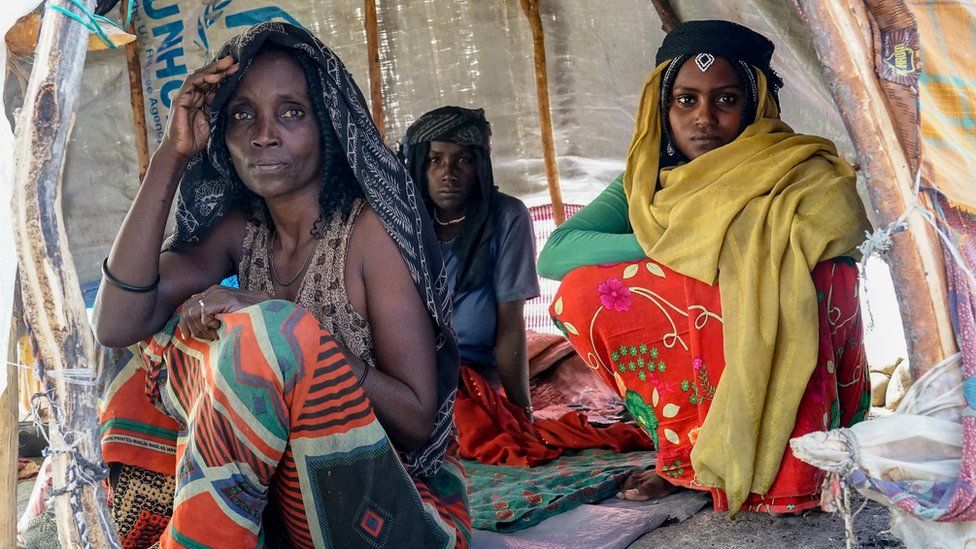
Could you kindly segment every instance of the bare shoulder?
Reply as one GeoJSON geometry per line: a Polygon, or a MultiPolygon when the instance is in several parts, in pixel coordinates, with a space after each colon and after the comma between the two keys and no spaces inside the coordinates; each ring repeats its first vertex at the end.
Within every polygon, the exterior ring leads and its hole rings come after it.
{"type": "Polygon", "coordinates": [[[209,233],[196,244],[186,246],[172,254],[164,254],[183,258],[182,263],[188,262],[192,265],[211,264],[211,269],[203,269],[207,271],[214,269],[223,271],[228,268],[235,269],[239,261],[243,240],[249,215],[242,207],[234,207],[223,216],[209,233]],[[220,265],[214,260],[226,257],[230,266],[220,265]]]}
{"type": "Polygon", "coordinates": [[[242,206],[235,206],[222,218],[212,233],[212,237],[216,240],[215,245],[220,247],[231,259],[235,266],[238,264],[247,224],[250,216],[242,206]]]}
{"type": "Polygon", "coordinates": [[[357,218],[354,226],[350,244],[350,254],[355,254],[361,258],[376,257],[382,257],[386,254],[399,252],[392,238],[389,234],[378,215],[370,206],[366,205],[357,218]]]}

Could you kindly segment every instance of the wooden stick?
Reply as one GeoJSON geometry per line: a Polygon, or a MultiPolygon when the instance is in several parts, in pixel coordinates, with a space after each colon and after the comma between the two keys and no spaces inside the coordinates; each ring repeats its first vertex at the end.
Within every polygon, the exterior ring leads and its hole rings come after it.
{"type": "Polygon", "coordinates": [[[665,33],[669,33],[676,26],[680,23],[680,21],[670,4],[669,0],[652,0],[652,4],[656,11],[662,23],[662,29],[665,33]]]}
{"type": "Polygon", "coordinates": [[[375,0],[364,0],[365,12],[365,26],[367,41],[368,62],[372,115],[381,137],[385,140],[385,123],[383,101],[381,69],[380,65],[376,2],[375,0]]]}
{"type": "MultiPolygon", "coordinates": [[[[37,359],[47,374],[48,385],[54,392],[49,433],[52,453],[53,489],[65,492],[53,498],[61,547],[120,547],[105,504],[105,493],[101,482],[69,484],[79,466],[75,453],[90,463],[101,464],[96,407],[97,393],[94,384],[69,383],[69,374],[83,374],[96,368],[94,344],[72,256],[69,249],[61,209],[61,181],[65,152],[75,113],[88,42],[88,30],[77,22],[49,8],[44,16],[36,55],[17,128],[15,148],[14,193],[15,230],[24,310],[37,347],[37,359]]],[[[66,0],[51,0],[48,4],[74,9],[66,0]]],[[[80,0],[87,9],[94,9],[95,0],[80,0]]]]}
{"type": "MultiPolygon", "coordinates": [[[[892,118],[875,72],[873,52],[865,42],[862,30],[864,22],[857,18],[858,11],[867,19],[859,2],[844,1],[795,0],[802,14],[809,22],[813,39],[827,82],[858,153],[870,201],[867,213],[875,227],[886,227],[915,204],[914,178],[892,122],[892,118]]],[[[956,350],[949,314],[944,265],[938,238],[917,210],[907,217],[908,231],[896,234],[888,259],[904,327],[913,377],[917,378],[956,350]]]]}
{"type": "MultiPolygon", "coordinates": [[[[135,143],[139,165],[139,181],[141,182],[145,175],[149,161],[149,149],[146,123],[145,102],[142,82],[141,65],[138,54],[138,42],[132,42],[125,45],[125,50],[127,65],[131,107],[134,123],[135,143]]],[[[130,2],[137,0],[124,0],[120,3],[121,17],[120,21],[124,23],[130,2]]],[[[126,30],[136,36],[133,20],[126,30]]]]}
{"type": "Polygon", "coordinates": [[[553,126],[549,100],[548,81],[544,35],[538,4],[538,0],[520,0],[524,12],[529,21],[533,38],[537,95],[540,120],[540,129],[549,191],[552,203],[555,225],[560,225],[565,219],[565,214],[559,181],[558,165],[554,147],[553,126]]]}
{"type": "MultiPolygon", "coordinates": [[[[4,367],[0,367],[0,372],[6,371],[6,389],[0,396],[0,547],[17,547],[17,491],[18,485],[17,472],[19,417],[18,409],[19,395],[18,381],[19,375],[18,368],[10,363],[16,363],[17,353],[17,331],[15,327],[19,319],[13,316],[9,318],[0,318],[0,329],[10,330],[10,340],[9,351],[3,357],[8,364],[4,367]]],[[[14,309],[18,308],[15,304],[14,309]]]]}

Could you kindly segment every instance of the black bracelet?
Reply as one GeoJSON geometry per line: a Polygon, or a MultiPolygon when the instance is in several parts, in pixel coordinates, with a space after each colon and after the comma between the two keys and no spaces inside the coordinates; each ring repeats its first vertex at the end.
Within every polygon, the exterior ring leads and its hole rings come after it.
{"type": "Polygon", "coordinates": [[[160,282],[160,278],[158,273],[155,281],[151,284],[147,286],[136,286],[124,283],[113,276],[108,269],[107,262],[108,258],[106,257],[103,261],[101,271],[104,279],[110,284],[122,290],[137,293],[147,293],[157,288],[160,282]]]}
{"type": "Polygon", "coordinates": [[[367,376],[370,369],[371,369],[369,365],[364,364],[364,373],[359,379],[356,385],[356,388],[361,388],[367,376]]]}

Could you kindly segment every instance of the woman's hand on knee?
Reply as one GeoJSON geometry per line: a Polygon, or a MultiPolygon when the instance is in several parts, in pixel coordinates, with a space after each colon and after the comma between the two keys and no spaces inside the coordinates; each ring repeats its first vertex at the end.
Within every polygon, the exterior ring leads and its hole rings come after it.
{"type": "Polygon", "coordinates": [[[215,285],[200,293],[193,295],[182,304],[178,329],[183,337],[193,337],[204,340],[213,340],[217,338],[217,332],[222,322],[216,317],[222,314],[235,312],[239,310],[271,299],[269,295],[258,292],[247,291],[219,285],[215,285]]]}

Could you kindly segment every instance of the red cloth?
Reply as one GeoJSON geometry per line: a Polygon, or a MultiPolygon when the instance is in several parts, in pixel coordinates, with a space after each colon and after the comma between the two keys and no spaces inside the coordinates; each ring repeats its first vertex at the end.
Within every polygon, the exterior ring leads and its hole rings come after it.
{"type": "MultiPolygon", "coordinates": [[[[633,262],[580,268],[569,273],[563,280],[550,311],[567,333],[576,351],[607,385],[615,389],[639,424],[650,434],[658,450],[656,467],[659,474],[675,485],[708,490],[697,483],[690,455],[725,367],[723,347],[723,324],[719,286],[706,285],[647,259],[633,262]]],[[[857,293],[857,269],[850,261],[832,260],[818,264],[812,274],[819,301],[819,359],[799,406],[792,437],[853,424],[863,418],[871,399],[864,353],[857,293]]],[[[778,475],[767,494],[751,494],[742,509],[754,511],[795,512],[818,506],[823,472],[797,459],[786,447],[778,475]]],[[[723,492],[712,490],[716,511],[728,509],[723,492]]]]}
{"type": "Polygon", "coordinates": [[[530,467],[548,462],[562,454],[564,449],[607,448],[620,452],[651,449],[650,440],[636,427],[626,424],[616,424],[606,428],[590,426],[585,415],[577,412],[568,413],[556,420],[541,420],[535,423],[530,422],[523,411],[493,389],[486,379],[466,365],[461,365],[459,391],[455,403],[455,422],[459,432],[460,457],[488,464],[530,467]]]}
{"type": "Polygon", "coordinates": [[[566,449],[576,449],[599,448],[611,449],[619,453],[641,450],[653,450],[653,444],[647,435],[634,425],[626,423],[617,423],[604,427],[595,427],[589,423],[586,415],[575,411],[564,415],[557,420],[538,420],[533,424],[548,445],[566,449]]]}

